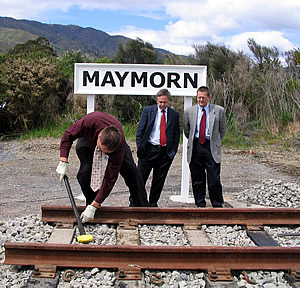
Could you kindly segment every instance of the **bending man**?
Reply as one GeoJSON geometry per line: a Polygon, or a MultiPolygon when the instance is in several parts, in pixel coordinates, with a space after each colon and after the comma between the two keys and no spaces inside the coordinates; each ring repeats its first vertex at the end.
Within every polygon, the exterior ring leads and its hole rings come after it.
{"type": "Polygon", "coordinates": [[[101,204],[109,195],[118,177],[119,172],[124,179],[126,184],[129,188],[130,194],[130,201],[136,206],[148,206],[147,197],[143,180],[133,160],[131,150],[126,142],[122,127],[119,121],[113,116],[103,112],[93,112],[88,114],[69,127],[62,136],[60,147],[60,161],[56,171],[61,175],[61,178],[68,173],[68,159],[70,150],[73,142],[77,139],[76,152],[80,160],[80,167],[77,176],[78,181],[85,197],[87,207],[81,216],[83,223],[93,219],[97,208],[99,208],[101,204]],[[102,181],[94,191],[91,187],[91,176],[95,149],[98,149],[109,157],[102,181]]]}

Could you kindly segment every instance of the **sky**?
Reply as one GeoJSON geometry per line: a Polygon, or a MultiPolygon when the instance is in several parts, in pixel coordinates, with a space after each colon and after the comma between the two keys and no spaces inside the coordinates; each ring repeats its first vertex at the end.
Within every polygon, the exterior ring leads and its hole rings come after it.
{"type": "Polygon", "coordinates": [[[223,45],[232,50],[250,54],[247,44],[247,39],[252,38],[260,45],[278,48],[282,52],[300,48],[300,0],[294,0],[171,0],[112,0],[108,1],[100,0],[63,0],[59,1],[51,0],[0,0],[0,16],[12,17],[16,19],[22,19],[33,20],[49,24],[76,25],[83,27],[91,27],[105,32],[111,35],[122,35],[134,39],[138,37],[147,42],[151,43],[154,47],[168,50],[176,54],[187,55],[194,53],[193,45],[204,45],[208,42],[218,45],[223,45]]]}

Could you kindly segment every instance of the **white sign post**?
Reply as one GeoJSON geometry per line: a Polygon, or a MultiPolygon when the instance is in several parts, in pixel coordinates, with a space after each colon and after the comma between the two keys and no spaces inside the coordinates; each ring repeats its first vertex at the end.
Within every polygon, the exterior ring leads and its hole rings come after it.
{"type": "MultiPolygon", "coordinates": [[[[175,202],[193,203],[194,202],[194,198],[189,196],[189,188],[190,172],[189,167],[187,161],[187,139],[183,133],[183,138],[182,159],[182,167],[181,188],[181,194],[179,195],[174,195],[170,197],[171,200],[175,202]]],[[[188,107],[192,106],[192,96],[185,96],[184,99],[184,109],[188,108],[188,107]]]]}
{"type": "MultiPolygon", "coordinates": [[[[94,112],[95,94],[130,95],[155,95],[159,89],[165,88],[169,90],[172,96],[184,96],[184,109],[192,105],[192,96],[196,96],[196,90],[201,86],[206,85],[207,66],[185,65],[170,65],[136,64],[117,64],[83,63],[76,63],[74,77],[74,94],[87,94],[87,113],[94,112]]],[[[193,203],[194,199],[189,196],[189,169],[186,158],[187,150],[187,139],[183,135],[182,168],[181,194],[171,196],[171,201],[193,203]]]]}
{"type": "Polygon", "coordinates": [[[95,94],[91,94],[93,95],[87,95],[87,114],[92,113],[90,112],[94,112],[95,102],[95,94]]]}

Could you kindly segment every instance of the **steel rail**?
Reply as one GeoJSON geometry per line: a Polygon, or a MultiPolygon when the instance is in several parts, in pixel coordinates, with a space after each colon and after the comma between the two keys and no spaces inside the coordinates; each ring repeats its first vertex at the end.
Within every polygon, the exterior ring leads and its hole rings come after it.
{"type": "Polygon", "coordinates": [[[92,245],[60,244],[51,244],[7,242],[4,244],[5,250],[5,259],[4,264],[23,265],[46,265],[59,267],[102,268],[119,268],[131,266],[135,266],[141,269],[169,269],[174,270],[181,269],[203,269],[226,268],[234,270],[300,270],[300,247],[214,247],[208,246],[200,247],[170,247],[154,246],[150,247],[136,246],[106,246],[92,245]]]}
{"type": "MultiPolygon", "coordinates": [[[[216,225],[273,225],[300,225],[300,208],[214,208],[159,208],[121,207],[107,207],[103,206],[98,209],[95,215],[95,219],[91,223],[119,224],[119,223],[132,220],[138,224],[145,224],[149,225],[154,224],[191,225],[207,224],[216,225]]],[[[76,220],[71,206],[58,206],[42,205],[42,221],[49,222],[74,223],[76,220]]],[[[77,207],[80,213],[86,208],[83,206],[77,207]]]]}

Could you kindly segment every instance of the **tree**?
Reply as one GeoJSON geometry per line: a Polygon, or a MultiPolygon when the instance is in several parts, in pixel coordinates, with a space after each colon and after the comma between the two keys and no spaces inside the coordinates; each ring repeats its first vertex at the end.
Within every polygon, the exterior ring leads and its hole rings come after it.
{"type": "Polygon", "coordinates": [[[285,52],[286,60],[288,67],[292,69],[295,69],[300,67],[300,49],[298,48],[293,48],[295,49],[285,52]]]}
{"type": "Polygon", "coordinates": [[[106,57],[102,57],[96,58],[95,63],[112,63],[112,59],[108,58],[110,57],[104,56],[106,57]]]}
{"type": "Polygon", "coordinates": [[[165,57],[165,64],[172,65],[186,65],[191,64],[192,60],[191,57],[186,57],[178,55],[175,54],[170,52],[165,57]]]}
{"type": "Polygon", "coordinates": [[[73,80],[74,74],[74,64],[77,63],[82,63],[86,62],[87,58],[88,57],[84,56],[80,50],[76,51],[72,50],[70,51],[68,51],[61,55],[58,59],[58,64],[60,71],[64,77],[69,78],[73,80]]]}
{"type": "Polygon", "coordinates": [[[59,99],[60,101],[59,82],[60,84],[58,73],[55,62],[45,58],[41,58],[38,60],[18,58],[15,58],[10,61],[4,62],[5,68],[1,71],[5,71],[5,78],[4,82],[7,88],[5,94],[11,100],[7,109],[7,120],[6,124],[8,130],[19,131],[26,131],[46,124],[55,119],[59,112],[59,99]]]}
{"type": "Polygon", "coordinates": [[[157,63],[157,52],[154,48],[149,42],[144,42],[142,39],[138,38],[135,40],[128,40],[126,44],[124,45],[120,43],[118,49],[117,54],[115,58],[115,62],[119,63],[142,64],[153,64],[157,63]]]}
{"type": "Polygon", "coordinates": [[[206,45],[192,45],[195,50],[194,57],[196,64],[201,65],[206,65],[208,68],[208,76],[213,78],[217,80],[222,79],[225,72],[231,71],[234,67],[237,61],[241,58],[241,54],[234,52],[222,45],[218,45],[212,44],[208,42],[206,45]]]}
{"type": "Polygon", "coordinates": [[[205,45],[194,45],[195,51],[193,64],[208,65],[208,85],[211,90],[213,104],[214,103],[222,105],[225,109],[229,127],[235,127],[239,131],[248,130],[251,125],[265,129],[271,133],[278,133],[292,121],[298,121],[299,117],[300,106],[298,73],[296,68],[300,50],[290,51],[289,56],[289,69],[281,66],[279,58],[279,50],[275,47],[266,47],[258,44],[252,39],[248,39],[249,48],[253,54],[253,57],[247,56],[240,52],[236,53],[223,46],[208,43],[205,45]]]}
{"type": "Polygon", "coordinates": [[[300,50],[298,47],[297,51],[295,48],[294,50],[293,57],[294,55],[294,60],[296,65],[300,65],[300,50]]]}
{"type": "Polygon", "coordinates": [[[17,44],[14,48],[9,50],[8,53],[10,55],[26,54],[33,53],[39,53],[44,54],[50,56],[56,56],[56,54],[48,39],[47,39],[43,37],[38,37],[37,39],[33,40],[29,40],[25,43],[21,44],[17,44]]]}
{"type": "Polygon", "coordinates": [[[260,46],[262,45],[257,44],[255,40],[253,38],[249,38],[247,42],[250,50],[253,54],[254,58],[254,61],[258,67],[261,72],[264,72],[269,70],[276,69],[280,67],[279,52],[278,48],[274,47],[260,46]]]}
{"type": "Polygon", "coordinates": [[[30,40],[23,44],[17,45],[2,57],[0,64],[1,77],[0,77],[2,97],[10,97],[10,102],[5,112],[0,115],[1,119],[1,123],[5,123],[5,127],[1,127],[3,132],[22,132],[48,124],[55,120],[62,108],[65,108],[66,97],[63,78],[57,66],[57,59],[53,50],[47,39],[41,37],[35,40],[30,40]]]}
{"type": "MultiPolygon", "coordinates": [[[[137,122],[141,114],[143,107],[147,105],[152,101],[151,96],[135,96],[127,95],[119,96],[113,95],[108,98],[107,96],[106,106],[109,107],[108,112],[118,117],[121,121],[130,122],[137,122]],[[109,104],[113,102],[113,106],[109,104]]],[[[135,40],[128,40],[125,45],[120,43],[118,49],[114,62],[118,63],[139,64],[153,64],[158,63],[158,54],[154,47],[148,42],[144,42],[142,39],[138,38],[135,40]]],[[[100,96],[99,101],[97,101],[99,105],[103,105],[103,102],[100,96]]]]}

